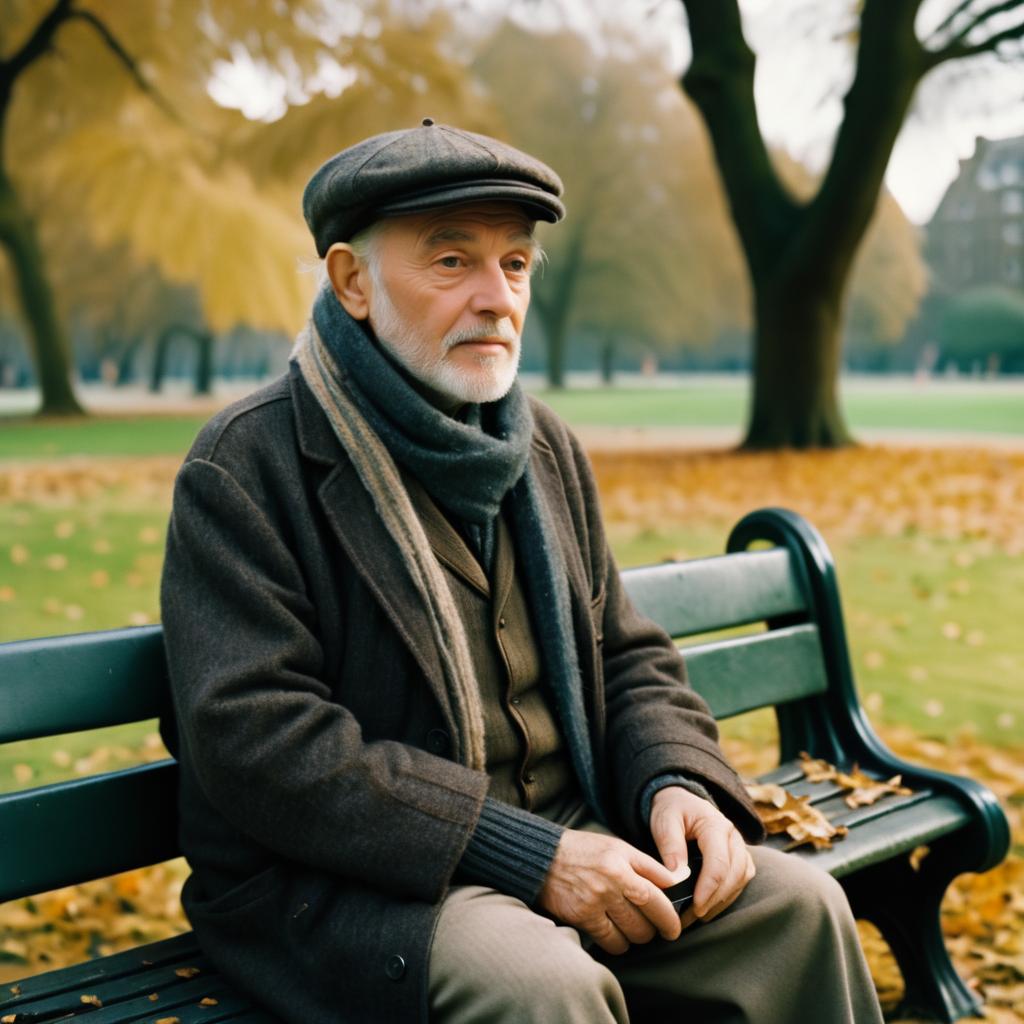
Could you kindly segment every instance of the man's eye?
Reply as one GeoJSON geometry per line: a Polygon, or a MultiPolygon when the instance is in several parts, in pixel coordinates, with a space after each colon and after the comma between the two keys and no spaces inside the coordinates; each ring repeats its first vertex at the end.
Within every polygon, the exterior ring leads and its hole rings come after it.
{"type": "Polygon", "coordinates": [[[508,268],[514,272],[524,272],[528,270],[528,265],[526,260],[520,258],[516,258],[509,261],[508,268]]]}
{"type": "Polygon", "coordinates": [[[439,262],[442,266],[448,269],[457,269],[461,263],[460,257],[456,256],[445,256],[440,259],[439,262]]]}

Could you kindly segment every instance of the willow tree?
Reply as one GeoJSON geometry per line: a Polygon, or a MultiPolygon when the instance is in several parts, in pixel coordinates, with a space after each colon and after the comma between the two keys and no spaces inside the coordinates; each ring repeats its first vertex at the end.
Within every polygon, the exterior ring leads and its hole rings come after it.
{"type": "Polygon", "coordinates": [[[780,179],[758,125],[754,99],[755,57],[744,37],[737,0],[681,0],[688,16],[693,58],[681,81],[706,121],[751,280],[756,329],[752,412],[744,445],[748,448],[838,447],[851,441],[837,398],[844,303],[854,258],[874,213],[891,151],[921,79],[939,65],[993,53],[1007,57],[1024,36],[1024,0],[949,0],[947,16],[922,40],[916,31],[922,0],[863,0],[859,5],[856,64],[829,165],[816,192],[803,201],[793,196],[780,179]]]}

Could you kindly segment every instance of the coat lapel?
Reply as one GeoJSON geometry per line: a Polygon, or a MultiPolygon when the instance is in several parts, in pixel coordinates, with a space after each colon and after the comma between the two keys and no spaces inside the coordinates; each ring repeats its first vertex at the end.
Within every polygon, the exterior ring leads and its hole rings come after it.
{"type": "Polygon", "coordinates": [[[300,449],[306,457],[332,468],[318,489],[318,500],[335,537],[364,584],[384,611],[392,625],[419,665],[450,726],[455,727],[439,654],[433,642],[427,614],[396,543],[383,526],[370,498],[355,469],[331,429],[326,417],[301,377],[300,371],[293,365],[291,369],[291,384],[300,449]]]}

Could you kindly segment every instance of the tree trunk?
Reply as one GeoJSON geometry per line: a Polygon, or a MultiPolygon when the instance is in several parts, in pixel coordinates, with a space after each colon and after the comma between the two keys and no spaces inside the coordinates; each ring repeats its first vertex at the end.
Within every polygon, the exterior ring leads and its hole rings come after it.
{"type": "Polygon", "coordinates": [[[193,333],[197,344],[197,358],[195,380],[195,395],[208,395],[212,393],[214,338],[212,333],[205,331],[197,331],[193,333]]]}
{"type": "Polygon", "coordinates": [[[4,172],[0,169],[0,242],[7,253],[14,272],[15,284],[29,335],[37,379],[42,393],[39,415],[81,416],[85,413],[72,390],[70,345],[58,317],[52,292],[46,276],[44,261],[33,222],[19,201],[13,186],[4,172]]]}
{"type": "Polygon", "coordinates": [[[744,39],[738,0],[685,0],[694,57],[682,83],[704,116],[753,284],[756,325],[753,401],[745,448],[836,447],[852,443],[836,398],[840,353],[842,299],[853,260],[876,206],[885,168],[917,83],[929,64],[913,29],[920,0],[862,0],[857,65],[829,166],[816,195],[803,204],[790,195],[777,177],[758,125],[754,97],[755,57],[744,39]]]}
{"type": "Polygon", "coordinates": [[[852,439],[845,425],[837,397],[837,381],[841,355],[841,299],[832,296],[816,297],[791,294],[792,288],[758,295],[756,304],[757,326],[755,342],[752,410],[743,448],[750,450],[789,448],[834,448],[852,444],[852,439]]]}
{"type": "Polygon", "coordinates": [[[170,343],[177,330],[177,327],[168,327],[161,331],[157,337],[154,349],[154,356],[150,376],[149,391],[155,394],[161,391],[164,376],[166,372],[167,358],[170,343]]]}
{"type": "Polygon", "coordinates": [[[614,361],[615,349],[614,342],[609,339],[602,344],[600,352],[600,357],[601,379],[604,384],[609,385],[613,384],[614,372],[614,361]]]}

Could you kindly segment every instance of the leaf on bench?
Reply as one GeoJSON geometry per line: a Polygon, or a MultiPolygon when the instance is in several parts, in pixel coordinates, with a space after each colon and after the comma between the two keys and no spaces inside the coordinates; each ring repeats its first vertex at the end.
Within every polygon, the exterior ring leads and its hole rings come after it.
{"type": "Polygon", "coordinates": [[[785,833],[794,841],[787,849],[792,849],[810,843],[817,849],[831,849],[833,839],[845,836],[848,830],[843,826],[835,826],[818,810],[810,805],[810,797],[796,797],[779,785],[747,785],[746,790],[755,804],[757,811],[769,834],[785,833]]]}
{"type": "Polygon", "coordinates": [[[806,779],[813,783],[830,781],[843,790],[849,791],[844,802],[852,809],[871,805],[888,794],[909,796],[913,792],[901,784],[901,776],[897,775],[886,781],[876,779],[863,773],[855,762],[850,772],[844,772],[822,759],[811,758],[805,751],[800,753],[800,767],[806,779]]]}

